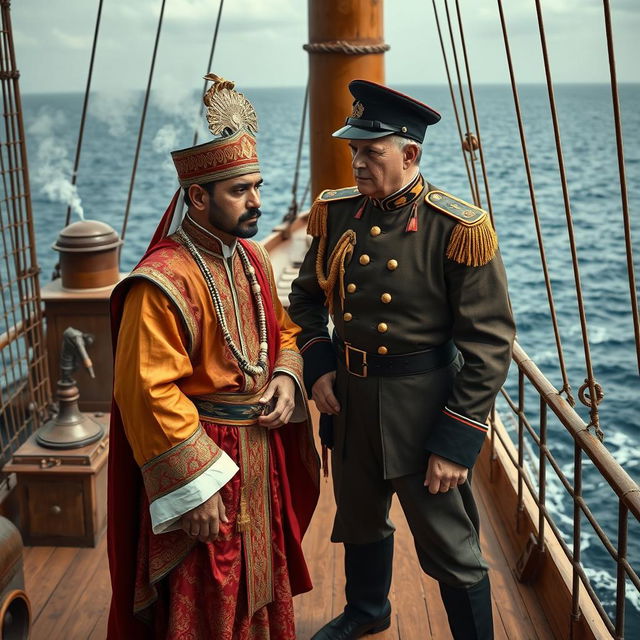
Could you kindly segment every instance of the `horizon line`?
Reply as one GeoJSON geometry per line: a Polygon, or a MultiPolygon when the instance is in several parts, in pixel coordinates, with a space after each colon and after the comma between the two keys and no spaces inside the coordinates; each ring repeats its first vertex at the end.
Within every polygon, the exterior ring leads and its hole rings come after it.
{"type": "MultiPolygon", "coordinates": [[[[22,95],[60,95],[83,94],[85,90],[81,89],[57,91],[53,90],[45,91],[20,90],[22,95]]],[[[275,90],[294,89],[305,90],[305,85],[250,85],[242,88],[243,91],[254,90],[258,89],[262,90],[266,89],[275,90]]],[[[553,87],[562,86],[610,86],[610,82],[606,81],[562,81],[553,83],[553,87]]],[[[414,83],[403,82],[399,83],[393,83],[393,86],[404,87],[402,86],[419,87],[449,87],[448,83],[441,83],[437,82],[429,83],[414,83]]],[[[118,89],[94,89],[90,93],[106,93],[119,92],[123,93],[132,92],[145,92],[145,87],[140,88],[118,89]]],[[[499,87],[511,87],[511,83],[501,82],[475,82],[473,86],[476,87],[484,86],[499,87]]],[[[535,82],[519,82],[516,86],[547,86],[545,82],[533,81],[535,82]]],[[[640,85],[640,81],[624,81],[616,83],[620,86],[640,85]]],[[[201,88],[194,86],[192,91],[200,91],[201,88]]],[[[151,88],[151,92],[159,90],[151,88]]]]}

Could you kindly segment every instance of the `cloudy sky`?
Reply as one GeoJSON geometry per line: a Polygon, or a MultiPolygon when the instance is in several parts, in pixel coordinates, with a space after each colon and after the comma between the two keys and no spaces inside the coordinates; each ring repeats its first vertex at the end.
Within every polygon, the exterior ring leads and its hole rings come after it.
{"type": "MultiPolygon", "coordinates": [[[[213,70],[247,87],[270,86],[302,86],[306,83],[307,55],[300,47],[307,39],[307,0],[226,0],[213,70]]],[[[98,4],[97,0],[21,0],[10,5],[23,92],[80,91],[84,89],[98,4]]],[[[110,91],[145,87],[161,0],[105,0],[94,75],[94,89],[110,91]]],[[[602,0],[542,0],[553,76],[557,82],[608,82],[608,69],[603,23],[602,0]]],[[[200,86],[211,42],[219,0],[166,0],[165,17],[153,86],[184,91],[200,86]]],[[[385,0],[385,39],[392,47],[386,58],[387,82],[392,85],[446,83],[431,0],[385,0]]],[[[508,81],[496,0],[460,0],[472,72],[475,83],[500,83],[508,81]]],[[[518,78],[521,82],[543,82],[534,0],[503,0],[518,78]]],[[[619,82],[640,82],[640,69],[634,61],[638,54],[636,38],[640,30],[640,2],[636,0],[614,0],[612,4],[619,82]]],[[[443,22],[442,0],[437,0],[443,22]]]]}

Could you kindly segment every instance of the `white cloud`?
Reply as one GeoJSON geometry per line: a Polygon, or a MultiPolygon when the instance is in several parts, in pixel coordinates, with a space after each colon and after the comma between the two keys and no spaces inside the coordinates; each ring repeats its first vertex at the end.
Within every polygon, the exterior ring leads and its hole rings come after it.
{"type": "MultiPolygon", "coordinates": [[[[303,0],[225,0],[213,70],[236,81],[240,87],[271,86],[303,86],[307,80],[308,58],[301,48],[307,40],[307,3],[303,0]]],[[[90,44],[96,17],[96,3],[85,0],[32,0],[11,5],[23,91],[83,91],[88,67],[90,44]],[[42,50],[47,51],[47,64],[42,64],[42,50]]],[[[145,88],[160,8],[160,0],[112,0],[104,5],[93,80],[94,89],[116,91],[145,88]]],[[[608,82],[601,0],[544,0],[543,5],[555,81],[608,82]]],[[[397,84],[446,83],[432,7],[421,0],[387,0],[385,7],[385,39],[393,47],[386,57],[387,81],[397,84]]],[[[175,90],[199,89],[211,43],[220,0],[169,0],[166,7],[156,66],[156,78],[168,76],[175,90]]],[[[495,1],[460,0],[474,82],[506,82],[504,51],[495,1]]],[[[518,78],[522,82],[542,82],[539,39],[533,2],[505,0],[504,4],[518,78]]],[[[636,35],[640,27],[640,1],[618,0],[612,7],[619,81],[626,82],[640,81],[640,72],[636,63],[636,35]]],[[[436,1],[445,31],[443,1],[436,1]]],[[[455,4],[448,3],[455,22],[455,4]]]]}
{"type": "Polygon", "coordinates": [[[88,35],[76,35],[70,34],[56,27],[52,28],[52,34],[57,41],[65,48],[77,50],[89,50],[92,41],[88,35]]]}

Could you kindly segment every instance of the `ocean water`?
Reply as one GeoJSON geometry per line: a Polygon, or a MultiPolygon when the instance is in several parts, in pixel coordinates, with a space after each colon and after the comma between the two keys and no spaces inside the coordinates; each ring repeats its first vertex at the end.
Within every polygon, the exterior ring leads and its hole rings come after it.
{"type": "MultiPolygon", "coordinates": [[[[560,85],[556,93],[595,376],[606,394],[599,411],[607,448],[634,480],[640,480],[640,403],[627,274],[610,90],[604,85],[560,85]]],[[[102,220],[121,232],[143,96],[138,93],[118,96],[92,95],[75,195],[68,184],[82,105],[81,94],[27,95],[23,97],[39,260],[43,283],[48,281],[57,257],[50,247],[64,223],[68,197],[76,199],[72,221],[79,219],[80,207],[86,218],[102,220]]],[[[476,97],[496,225],[507,270],[520,343],[557,388],[562,386],[510,88],[502,86],[477,86],[476,97]]],[[[540,85],[521,86],[520,94],[539,211],[569,379],[575,396],[585,377],[585,363],[562,195],[546,89],[540,85]]],[[[197,96],[187,103],[174,96],[153,95],[147,120],[121,266],[124,271],[135,265],[177,186],[168,151],[191,145],[197,114],[197,96]]],[[[259,239],[265,236],[284,214],[290,202],[303,96],[303,89],[258,89],[245,92],[256,108],[260,119],[259,150],[265,183],[259,239]]],[[[429,181],[461,198],[471,199],[447,87],[416,86],[403,89],[442,112],[442,122],[428,130],[421,169],[429,181]]],[[[636,256],[640,256],[639,217],[640,187],[640,85],[620,86],[628,186],[636,256]]],[[[615,600],[615,565],[584,517],[581,534],[582,557],[592,582],[609,613],[615,600]]],[[[589,460],[583,462],[583,493],[588,505],[616,544],[619,501],[589,460]]],[[[547,504],[571,547],[572,500],[548,469],[547,504]]],[[[569,479],[573,479],[573,443],[563,426],[549,418],[549,441],[556,460],[569,479]]],[[[640,638],[640,596],[628,581],[627,638],[640,638]]],[[[640,568],[640,526],[634,520],[629,527],[628,561],[640,568]]],[[[531,387],[526,394],[527,411],[536,431],[538,399],[531,387]]],[[[303,150],[299,193],[304,191],[308,175],[308,152],[303,150]]],[[[512,371],[506,388],[517,399],[517,376],[512,371]]],[[[501,401],[501,415],[511,430],[515,425],[501,401]]],[[[532,476],[537,477],[536,457],[530,460],[532,476]]],[[[588,411],[578,402],[577,410],[586,418],[588,411]]]]}

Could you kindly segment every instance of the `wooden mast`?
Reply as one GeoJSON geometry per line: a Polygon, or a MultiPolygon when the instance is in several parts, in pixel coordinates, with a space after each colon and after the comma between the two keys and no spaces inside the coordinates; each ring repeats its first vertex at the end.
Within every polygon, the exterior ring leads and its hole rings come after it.
{"type": "Polygon", "coordinates": [[[346,86],[352,80],[358,78],[384,83],[384,52],[389,49],[383,39],[383,0],[309,0],[309,44],[303,46],[309,53],[310,139],[311,181],[311,194],[314,199],[322,189],[353,185],[350,154],[345,141],[331,138],[331,133],[344,124],[344,120],[351,113],[352,97],[346,86]]]}

